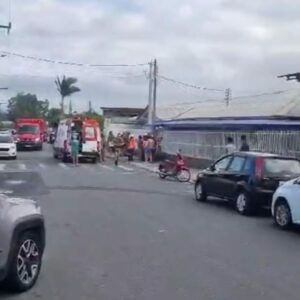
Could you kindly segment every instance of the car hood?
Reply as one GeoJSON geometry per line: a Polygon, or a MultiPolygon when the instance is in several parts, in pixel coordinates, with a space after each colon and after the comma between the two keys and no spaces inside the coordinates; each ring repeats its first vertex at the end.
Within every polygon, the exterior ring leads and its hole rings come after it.
{"type": "Polygon", "coordinates": [[[13,143],[0,143],[0,148],[10,148],[11,146],[15,146],[15,144],[13,143]]]}
{"type": "Polygon", "coordinates": [[[9,197],[3,194],[0,194],[0,211],[3,209],[7,209],[18,206],[29,207],[35,208],[35,210],[38,206],[36,201],[29,199],[13,197],[9,197]]]}
{"type": "Polygon", "coordinates": [[[294,178],[285,182],[281,185],[279,186],[282,187],[286,187],[291,185],[294,184],[295,181],[299,179],[299,176],[298,178],[294,178]]]}

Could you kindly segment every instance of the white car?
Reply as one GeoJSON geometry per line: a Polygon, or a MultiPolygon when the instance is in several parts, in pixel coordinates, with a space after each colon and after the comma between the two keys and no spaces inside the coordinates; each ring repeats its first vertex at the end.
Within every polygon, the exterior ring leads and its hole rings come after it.
{"type": "Polygon", "coordinates": [[[9,158],[16,159],[17,157],[17,153],[16,144],[12,136],[7,134],[0,134],[0,159],[1,157],[5,158],[9,158]]]}
{"type": "Polygon", "coordinates": [[[272,205],[272,213],[274,220],[275,224],[279,227],[283,229],[287,229],[291,224],[300,224],[300,176],[299,178],[291,180],[279,186],[273,196],[272,205]]]}

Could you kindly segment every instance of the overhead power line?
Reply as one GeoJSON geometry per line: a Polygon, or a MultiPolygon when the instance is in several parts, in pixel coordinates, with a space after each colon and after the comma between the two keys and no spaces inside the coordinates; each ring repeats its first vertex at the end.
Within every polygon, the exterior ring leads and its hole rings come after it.
{"type": "Polygon", "coordinates": [[[32,60],[40,62],[55,64],[66,65],[84,67],[134,67],[145,66],[149,64],[149,63],[126,64],[89,64],[73,62],[69,62],[56,60],[45,58],[38,57],[26,55],[21,54],[7,51],[4,51],[0,50],[0,53],[6,56],[11,56],[18,57],[23,59],[32,60]]]}
{"type": "Polygon", "coordinates": [[[163,80],[167,81],[180,85],[187,87],[196,89],[201,90],[213,91],[218,92],[223,92],[226,90],[222,89],[219,89],[209,88],[202,86],[198,86],[196,85],[183,82],[167,77],[166,76],[158,75],[157,77],[163,80]]]}

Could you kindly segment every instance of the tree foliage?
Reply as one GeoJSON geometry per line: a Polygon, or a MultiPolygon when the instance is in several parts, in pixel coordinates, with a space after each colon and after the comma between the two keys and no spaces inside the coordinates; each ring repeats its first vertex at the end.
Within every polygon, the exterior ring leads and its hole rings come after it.
{"type": "Polygon", "coordinates": [[[61,109],[57,108],[50,108],[47,115],[47,118],[46,118],[48,122],[50,127],[56,127],[59,122],[59,121],[61,117],[61,109]]]}
{"type": "Polygon", "coordinates": [[[10,98],[8,102],[8,114],[9,120],[14,121],[18,118],[46,118],[49,108],[49,100],[38,100],[37,96],[32,94],[27,94],[19,93],[14,97],[10,98]]]}
{"type": "Polygon", "coordinates": [[[58,76],[57,78],[55,81],[55,82],[57,89],[61,96],[61,106],[63,114],[64,112],[64,98],[69,96],[72,95],[72,94],[80,91],[80,88],[79,88],[73,84],[76,84],[78,82],[77,78],[71,77],[66,77],[64,74],[61,80],[58,76]]]}

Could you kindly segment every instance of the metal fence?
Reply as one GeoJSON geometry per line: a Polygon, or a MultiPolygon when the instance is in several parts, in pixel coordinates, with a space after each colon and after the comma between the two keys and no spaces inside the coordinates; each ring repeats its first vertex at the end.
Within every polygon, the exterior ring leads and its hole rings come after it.
{"type": "Polygon", "coordinates": [[[212,160],[216,159],[226,153],[225,148],[227,137],[232,137],[238,150],[240,146],[240,139],[241,135],[245,135],[250,146],[250,149],[254,151],[260,151],[274,153],[283,155],[300,157],[300,131],[257,131],[253,132],[229,131],[166,131],[161,131],[162,141],[162,150],[167,153],[174,154],[180,149],[184,155],[197,158],[202,158],[212,160]]]}

